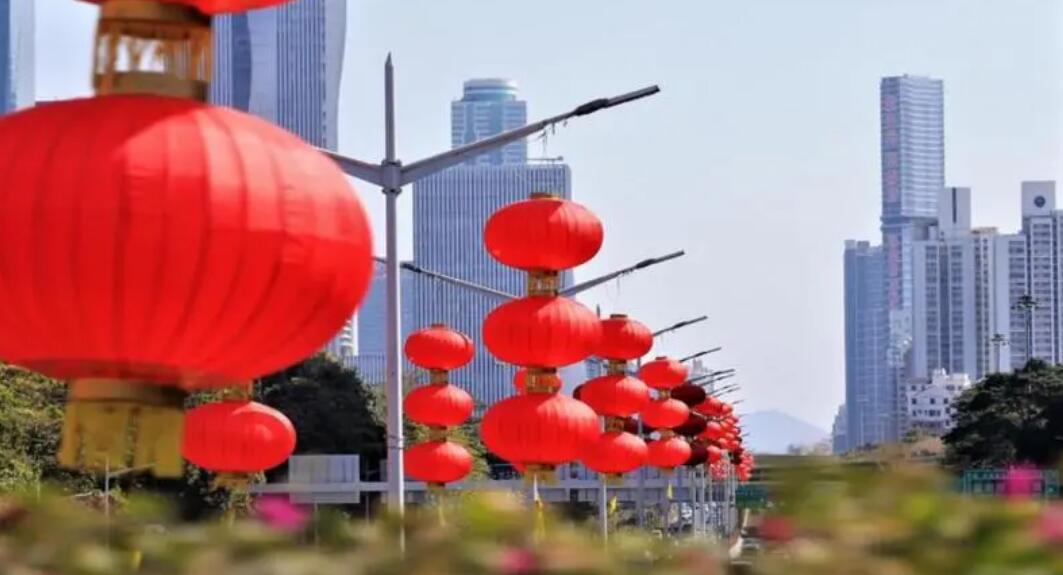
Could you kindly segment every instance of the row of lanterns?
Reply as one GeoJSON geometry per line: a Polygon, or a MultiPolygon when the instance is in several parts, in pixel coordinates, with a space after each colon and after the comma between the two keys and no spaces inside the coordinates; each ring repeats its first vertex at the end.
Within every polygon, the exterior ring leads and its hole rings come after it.
{"type": "Polygon", "coordinates": [[[248,114],[204,103],[210,79],[213,15],[283,4],[285,0],[87,0],[100,6],[93,70],[94,97],[50,103],[0,117],[0,146],[7,160],[0,168],[0,295],[7,307],[0,319],[0,359],[70,383],[59,461],[66,466],[94,468],[150,465],[157,476],[180,476],[183,457],[204,468],[238,476],[267,469],[283,461],[295,446],[292,424],[278,412],[248,400],[245,383],[294,363],[320,349],[352,315],[368,287],[372,266],[369,221],[348,181],[332,161],[294,135],[248,114]],[[184,402],[190,391],[229,390],[230,399],[184,412],[184,402]]]}

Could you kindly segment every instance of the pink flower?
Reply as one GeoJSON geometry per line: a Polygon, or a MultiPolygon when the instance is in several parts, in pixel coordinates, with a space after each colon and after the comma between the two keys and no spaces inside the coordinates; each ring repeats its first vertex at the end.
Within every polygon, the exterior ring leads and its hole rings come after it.
{"type": "Polygon", "coordinates": [[[1024,498],[1032,496],[1035,492],[1035,486],[1040,477],[1039,473],[1035,468],[1027,466],[1016,466],[1009,469],[1004,479],[1004,494],[1012,498],[1024,498]]]}
{"type": "Polygon", "coordinates": [[[525,549],[514,548],[510,548],[503,551],[499,559],[498,567],[500,573],[507,575],[522,575],[536,572],[538,565],[538,561],[533,553],[525,549]]]}
{"type": "Polygon", "coordinates": [[[302,530],[309,520],[309,515],[305,510],[291,503],[287,497],[279,496],[264,496],[255,501],[255,510],[259,518],[268,525],[281,531],[294,532],[302,530]]]}
{"type": "Polygon", "coordinates": [[[1063,504],[1055,504],[1045,509],[1035,526],[1035,532],[1038,538],[1047,543],[1059,545],[1063,544],[1063,504]]]}

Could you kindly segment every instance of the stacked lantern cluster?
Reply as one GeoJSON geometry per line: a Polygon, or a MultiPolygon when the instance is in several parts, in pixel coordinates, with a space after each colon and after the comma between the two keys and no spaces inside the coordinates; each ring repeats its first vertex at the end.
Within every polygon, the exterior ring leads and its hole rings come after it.
{"type": "Polygon", "coordinates": [[[671,391],[686,383],[689,370],[681,363],[668,357],[659,357],[639,368],[639,377],[650,387],[658,391],[658,398],[649,402],[642,412],[641,418],[645,426],[658,432],[659,438],[648,443],[648,463],[667,473],[688,461],[693,453],[688,442],[674,433],[674,429],[683,426],[690,416],[690,409],[680,400],[671,397],[671,391]]]}
{"type": "Polygon", "coordinates": [[[728,464],[736,466],[739,459],[745,456],[745,452],[742,446],[741,430],[738,424],[738,418],[734,415],[732,406],[714,397],[708,397],[694,409],[708,419],[704,430],[698,435],[698,439],[704,442],[716,457],[710,456],[710,463],[713,467],[713,478],[722,474],[726,475],[726,468],[728,464]]]}
{"type": "Polygon", "coordinates": [[[588,445],[582,458],[583,464],[593,471],[605,475],[608,480],[618,480],[623,474],[636,470],[646,462],[648,455],[647,445],[642,439],[625,428],[628,419],[643,409],[650,400],[649,387],[639,379],[628,375],[628,362],[647,354],[652,346],[653,334],[646,326],[623,315],[614,315],[602,322],[602,338],[595,355],[607,361],[607,374],[589,381],[582,386],[578,399],[590,406],[595,412],[604,417],[604,432],[588,445]]]}
{"type": "Polygon", "coordinates": [[[576,302],[558,295],[560,272],[587,262],[602,246],[603,232],[600,221],[581,205],[546,194],[534,194],[530,199],[505,206],[490,217],[484,229],[485,244],[492,257],[504,264],[527,272],[527,296],[501,305],[486,317],[483,326],[484,343],[489,351],[502,361],[524,367],[523,393],[497,403],[487,410],[482,421],[482,438],[488,449],[533,477],[551,474],[556,466],[578,459],[585,447],[599,435],[597,416],[587,405],[560,393],[561,383],[557,375],[558,368],[580,362],[594,353],[601,337],[601,323],[593,312],[576,302]]]}
{"type": "Polygon", "coordinates": [[[473,412],[474,402],[468,393],[450,383],[448,372],[468,364],[474,357],[474,345],[466,335],[438,324],[409,335],[404,348],[405,355],[413,364],[429,371],[430,382],[409,392],[404,401],[404,409],[408,419],[429,427],[429,439],[406,449],[403,455],[404,467],[411,477],[424,481],[434,488],[441,488],[446,484],[464,479],[472,469],[473,458],[464,447],[448,440],[448,430],[465,422],[473,412]]]}
{"type": "Polygon", "coordinates": [[[198,0],[192,1],[96,0],[101,5],[93,76],[97,97],[49,103],[0,118],[0,146],[7,161],[0,168],[0,294],[6,309],[0,320],[0,359],[71,383],[59,459],[62,464],[92,467],[150,466],[157,475],[180,475],[184,396],[188,391],[232,386],[284,368],[321,348],[348,320],[366,290],[371,271],[371,236],[364,210],[336,165],[297,137],[251,115],[204,103],[210,75],[212,14],[280,4],[279,0],[198,0]]]}

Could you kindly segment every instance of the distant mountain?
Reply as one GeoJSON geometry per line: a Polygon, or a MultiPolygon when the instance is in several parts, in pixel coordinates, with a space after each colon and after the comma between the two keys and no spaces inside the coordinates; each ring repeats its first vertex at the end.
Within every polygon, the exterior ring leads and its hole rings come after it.
{"type": "Polygon", "coordinates": [[[745,441],[745,446],[756,453],[785,454],[791,445],[808,446],[818,443],[829,437],[829,433],[809,423],[788,414],[774,410],[747,414],[741,418],[741,425],[744,431],[749,434],[745,441]]]}

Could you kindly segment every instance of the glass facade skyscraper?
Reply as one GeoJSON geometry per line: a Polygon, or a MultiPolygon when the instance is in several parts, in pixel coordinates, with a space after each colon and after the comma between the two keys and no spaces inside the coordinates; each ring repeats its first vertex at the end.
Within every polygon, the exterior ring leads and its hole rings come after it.
{"type": "Polygon", "coordinates": [[[846,405],[846,441],[849,449],[886,442],[893,430],[893,415],[899,408],[896,404],[897,396],[886,373],[886,349],[889,335],[884,285],[885,269],[883,249],[864,241],[859,242],[850,240],[846,242],[844,254],[844,290],[846,405]]]}
{"type": "Polygon", "coordinates": [[[211,98],[214,103],[229,106],[258,115],[298,135],[312,145],[336,150],[338,134],[339,90],[342,72],[346,24],[346,0],[296,0],[285,5],[215,18],[215,64],[211,98]]]}
{"type": "Polygon", "coordinates": [[[0,0],[0,63],[3,67],[0,71],[0,114],[35,105],[34,8],[35,0],[0,0]]]}

